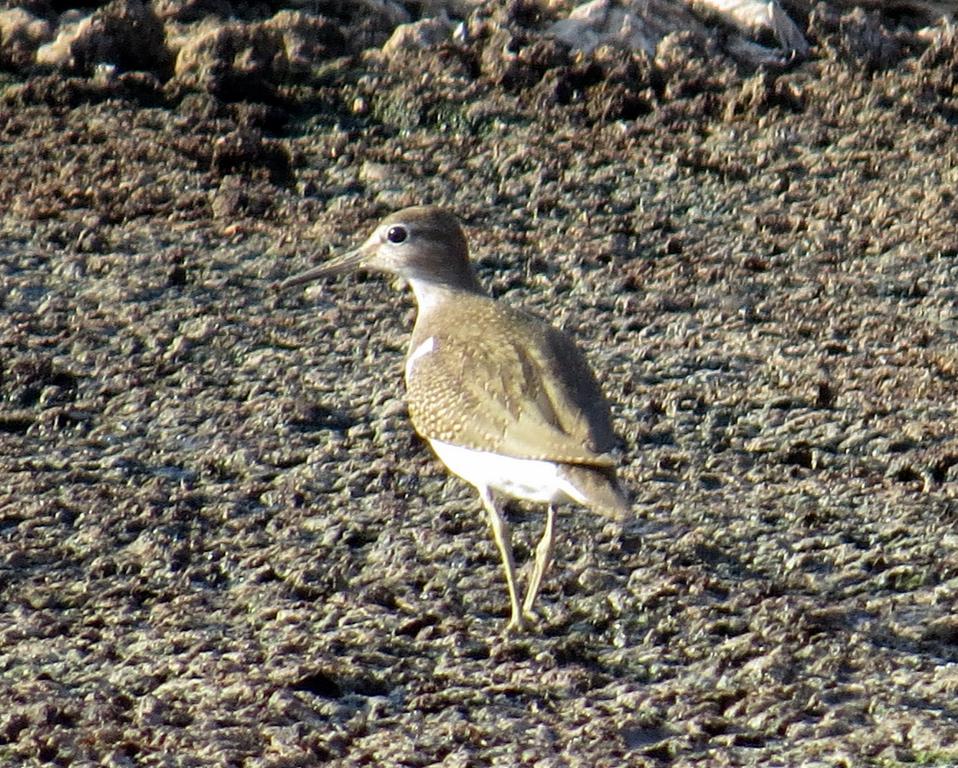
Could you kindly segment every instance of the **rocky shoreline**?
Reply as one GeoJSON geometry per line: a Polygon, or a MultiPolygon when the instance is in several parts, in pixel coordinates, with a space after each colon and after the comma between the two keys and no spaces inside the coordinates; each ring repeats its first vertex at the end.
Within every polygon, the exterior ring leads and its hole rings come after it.
{"type": "MultiPolygon", "coordinates": [[[[785,7],[809,45],[806,57],[756,71],[731,53],[721,24],[664,36],[652,55],[604,44],[585,54],[545,31],[575,10],[568,4],[449,5],[441,40],[395,29],[441,17],[434,5],[320,3],[314,7],[119,2],[77,10],[63,59],[37,64],[66,29],[63,12],[39,2],[2,12],[0,46],[0,763],[140,765],[790,765],[951,765],[958,761],[958,586],[956,376],[955,40],[950,27],[891,8],[785,7]],[[538,600],[544,617],[538,635],[503,636],[508,610],[497,553],[471,489],[446,474],[409,427],[400,380],[413,306],[372,276],[282,296],[273,282],[358,241],[384,212],[424,201],[451,207],[464,221],[482,281],[498,297],[548,318],[577,338],[600,377],[625,446],[620,474],[636,493],[635,520],[620,527],[571,508],[560,515],[555,569],[538,600]]],[[[517,504],[510,512],[523,561],[541,533],[542,514],[517,504]]]]}

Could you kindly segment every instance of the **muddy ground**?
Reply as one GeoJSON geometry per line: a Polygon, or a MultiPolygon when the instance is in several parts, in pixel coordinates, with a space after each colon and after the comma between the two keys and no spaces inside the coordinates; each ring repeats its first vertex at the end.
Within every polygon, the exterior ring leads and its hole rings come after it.
{"type": "MultiPolygon", "coordinates": [[[[2,765],[228,766],[387,765],[503,766],[948,765],[958,764],[958,438],[956,42],[945,26],[925,38],[896,18],[822,12],[807,28],[812,57],[780,72],[749,72],[714,48],[678,37],[654,60],[607,50],[579,59],[537,36],[534,17],[499,15],[473,38],[385,59],[344,49],[300,79],[251,91],[174,85],[155,73],[54,73],[6,66],[0,110],[0,756],[2,765]],[[543,589],[539,633],[505,637],[508,606],[497,552],[473,490],[446,473],[408,426],[400,379],[413,302],[385,281],[363,276],[279,295],[270,284],[360,239],[384,212],[422,201],[450,206],[463,218],[482,280],[497,297],[545,316],[580,340],[610,397],[624,446],[620,473],[635,494],[635,519],[620,527],[573,507],[562,512],[556,563],[543,589]],[[494,36],[496,24],[511,32],[511,49],[494,36]]],[[[541,530],[542,509],[513,506],[518,557],[525,561],[541,530]]]]}

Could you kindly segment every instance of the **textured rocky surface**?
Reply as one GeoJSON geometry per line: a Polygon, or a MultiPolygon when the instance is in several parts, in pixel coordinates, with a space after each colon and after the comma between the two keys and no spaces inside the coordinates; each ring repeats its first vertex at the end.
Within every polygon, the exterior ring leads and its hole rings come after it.
{"type": "MultiPolygon", "coordinates": [[[[956,167],[955,41],[946,28],[916,32],[904,20],[820,6],[800,23],[812,47],[808,62],[776,74],[741,70],[716,40],[670,35],[650,58],[601,47],[585,57],[542,35],[559,11],[458,7],[448,42],[419,48],[415,30],[392,37],[415,9],[382,5],[389,21],[341,6],[264,13],[216,23],[214,3],[167,4],[92,15],[206,26],[189,68],[176,56],[56,72],[25,69],[28,51],[58,30],[39,3],[27,9],[48,26],[17,27],[18,58],[5,49],[0,135],[0,762],[128,765],[541,765],[952,765],[958,758],[958,531],[956,167]],[[576,509],[564,511],[556,563],[541,595],[541,635],[502,637],[508,610],[496,550],[471,489],[446,474],[407,426],[400,378],[412,301],[372,277],[278,296],[270,284],[362,236],[385,211],[423,201],[449,205],[465,220],[483,282],[500,298],[546,316],[576,336],[599,372],[626,444],[621,474],[636,492],[636,519],[620,529],[576,509]]],[[[535,544],[543,520],[536,509],[513,508],[520,558],[535,544]]]]}

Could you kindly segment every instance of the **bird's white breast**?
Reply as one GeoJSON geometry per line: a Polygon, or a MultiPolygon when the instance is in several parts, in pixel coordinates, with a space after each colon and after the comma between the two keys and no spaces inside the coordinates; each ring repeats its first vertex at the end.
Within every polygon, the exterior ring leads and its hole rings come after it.
{"type": "Polygon", "coordinates": [[[417,362],[435,350],[436,344],[436,337],[430,336],[408,354],[405,365],[405,371],[407,379],[410,378],[412,372],[417,362]]]}
{"type": "Polygon", "coordinates": [[[560,476],[560,465],[547,461],[515,458],[494,453],[470,449],[436,440],[429,440],[433,450],[450,471],[478,488],[487,487],[514,498],[549,503],[564,501],[579,501],[580,493],[560,476]]]}

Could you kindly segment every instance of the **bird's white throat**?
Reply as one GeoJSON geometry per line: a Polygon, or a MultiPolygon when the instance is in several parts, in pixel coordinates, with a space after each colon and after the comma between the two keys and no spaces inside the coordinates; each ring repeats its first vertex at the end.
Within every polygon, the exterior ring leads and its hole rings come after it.
{"type": "Polygon", "coordinates": [[[443,284],[420,278],[408,278],[407,282],[413,291],[416,299],[419,315],[426,315],[444,301],[449,299],[450,295],[454,290],[443,284]]]}

